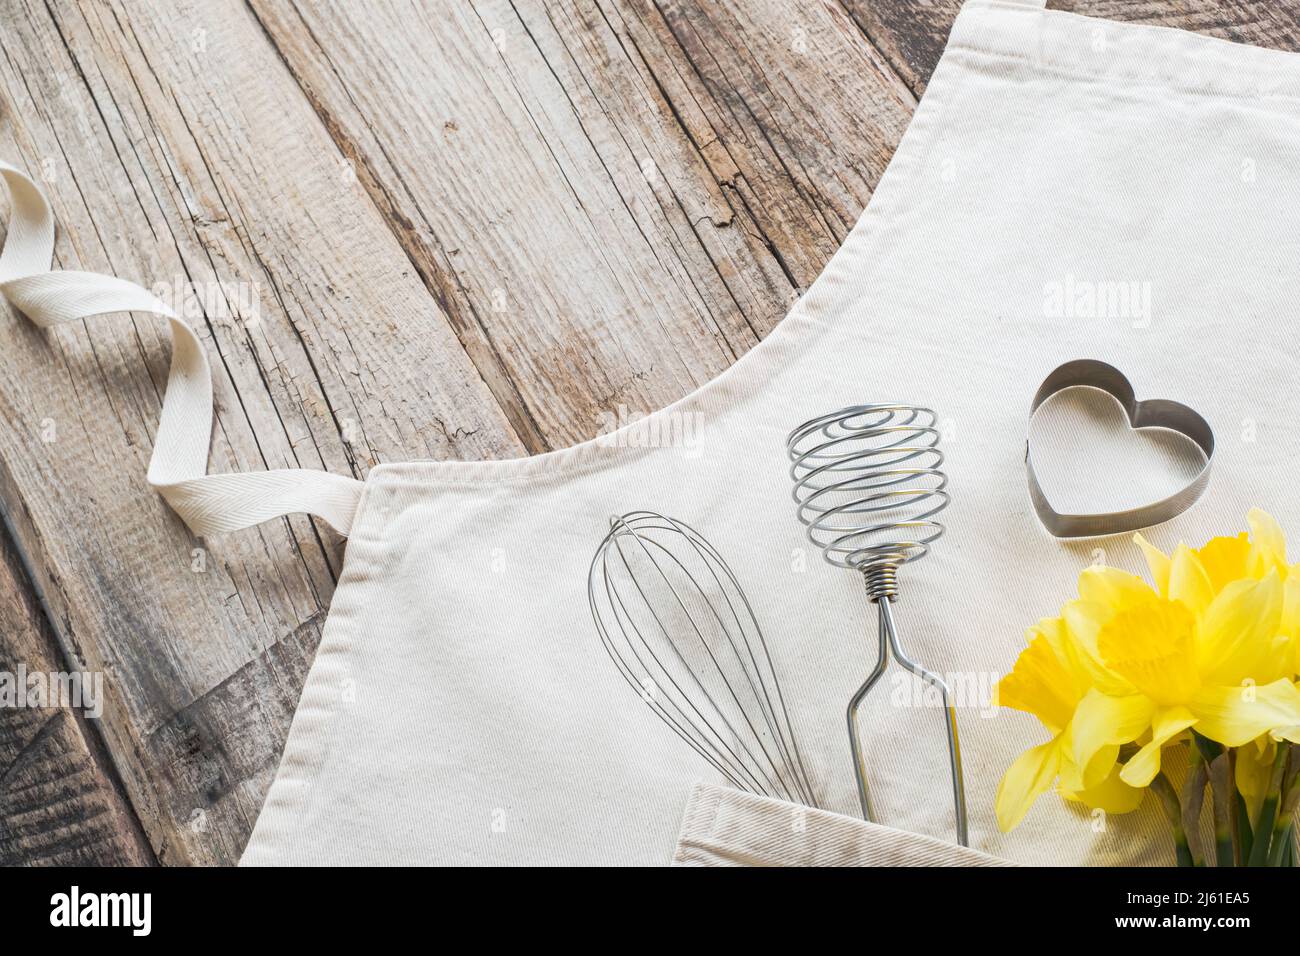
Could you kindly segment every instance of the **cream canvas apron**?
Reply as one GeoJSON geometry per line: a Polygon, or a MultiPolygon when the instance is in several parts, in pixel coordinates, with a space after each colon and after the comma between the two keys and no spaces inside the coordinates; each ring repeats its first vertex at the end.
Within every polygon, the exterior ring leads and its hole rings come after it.
{"type": "MultiPolygon", "coordinates": [[[[1059,543],[1038,525],[1024,488],[1025,412],[1041,378],[1063,360],[1092,356],[1125,369],[1141,396],[1177,398],[1202,411],[1221,436],[1214,478],[1198,506],[1149,535],[1162,547],[1236,529],[1252,504],[1297,528],[1297,342],[1291,318],[1300,287],[1300,58],[1176,31],[1098,21],[1024,2],[972,0],[962,10],[941,63],[874,197],[844,245],[778,329],[718,379],[644,421],[577,446],[519,461],[382,463],[363,482],[311,472],[205,475],[211,406],[204,355],[189,329],[175,319],[173,369],[150,478],[197,534],[227,531],[292,510],[312,511],[350,535],[342,575],[280,766],[242,862],[249,864],[1150,863],[1171,861],[1173,848],[1153,800],[1133,814],[1105,819],[1046,795],[1013,834],[1000,834],[993,817],[993,791],[1009,762],[1045,736],[1030,716],[991,710],[987,693],[1021,651],[1025,626],[1057,609],[1099,543],[1059,543]],[[586,570],[611,516],[645,507],[692,523],[729,559],[763,623],[820,806],[791,827],[791,805],[730,790],[626,686],[599,644],[586,603],[586,570]],[[849,403],[907,401],[938,410],[954,503],[943,516],[949,531],[924,561],[906,569],[899,619],[914,656],[939,672],[975,680],[987,692],[960,709],[972,849],[955,847],[940,714],[898,681],[869,705],[862,724],[879,826],[860,823],[842,709],[875,660],[874,626],[859,577],[823,564],[794,519],[783,439],[796,423],[849,403]]],[[[19,171],[3,168],[14,203],[0,286],[17,309],[44,325],[106,311],[166,309],[125,281],[49,270],[52,227],[41,195],[19,171]]],[[[1102,541],[1108,563],[1137,570],[1141,559],[1125,537],[1102,541]]],[[[1061,452],[1092,458],[1058,426],[1061,452]]],[[[1084,459],[1057,465],[1064,477],[1087,472],[1084,459]]],[[[1151,491],[1139,477],[1118,485],[1151,491]]]]}

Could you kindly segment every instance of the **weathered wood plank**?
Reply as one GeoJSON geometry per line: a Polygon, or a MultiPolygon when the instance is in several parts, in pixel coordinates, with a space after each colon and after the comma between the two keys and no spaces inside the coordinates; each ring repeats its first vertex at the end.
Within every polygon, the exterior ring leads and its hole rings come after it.
{"type": "MultiPolygon", "coordinates": [[[[502,456],[524,451],[429,293],[247,9],[237,4],[44,4],[10,0],[0,6],[0,153],[42,176],[59,222],[58,264],[130,277],[177,299],[176,286],[197,286],[201,307],[186,310],[213,358],[218,418],[211,461],[216,471],[302,465],[361,475],[379,458],[502,456]]],[[[195,541],[143,480],[170,356],[164,324],[147,317],[98,319],[43,335],[6,308],[0,335],[0,493],[67,658],[104,673],[108,699],[101,727],[144,830],[162,862],[233,862],[241,851],[274,768],[333,587],[342,543],[327,529],[301,517],[209,541],[195,541]]]]}
{"type": "Polygon", "coordinates": [[[88,719],[81,711],[46,700],[40,707],[27,694],[30,676],[72,671],[81,665],[65,663],[7,531],[0,525],[0,669],[6,688],[0,707],[0,866],[29,865],[150,865],[154,858],[100,741],[93,712],[88,719]]]}
{"type": "Polygon", "coordinates": [[[1255,0],[1051,0],[1049,7],[1105,19],[1138,22],[1184,29],[1263,47],[1294,51],[1300,50],[1300,4],[1295,0],[1270,0],[1266,3],[1255,0]]]}
{"type": "MultiPolygon", "coordinates": [[[[1183,29],[1254,45],[1293,51],[1300,50],[1300,2],[1289,0],[1263,3],[1252,0],[1050,0],[1047,7],[1110,20],[1137,22],[1183,29]]],[[[915,93],[921,94],[939,59],[960,6],[960,0],[840,0],[864,31],[915,93]]]]}
{"type": "Polygon", "coordinates": [[[859,214],[911,115],[912,98],[841,10],[787,0],[707,4],[632,2],[479,2],[432,9],[420,4],[327,5],[251,0],[256,14],[424,278],[445,302],[464,345],[533,452],[591,437],[625,408],[639,412],[662,406],[716,375],[776,325],[799,289],[811,283],[859,214]]]}
{"type": "Polygon", "coordinates": [[[961,0],[840,0],[870,40],[881,52],[915,95],[920,96],[941,55],[953,22],[961,5],[961,0]]]}

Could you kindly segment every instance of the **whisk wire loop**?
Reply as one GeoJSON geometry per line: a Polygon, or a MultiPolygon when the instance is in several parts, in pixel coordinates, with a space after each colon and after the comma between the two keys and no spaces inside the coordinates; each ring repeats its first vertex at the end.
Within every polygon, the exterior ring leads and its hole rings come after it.
{"type": "Polygon", "coordinates": [[[652,511],[636,511],[611,519],[609,531],[595,553],[588,576],[589,604],[601,641],[620,673],[657,715],[686,743],[738,789],[816,806],[818,801],[797,743],[772,656],[753,609],[734,572],[713,545],[687,524],[652,511]]]}
{"type": "Polygon", "coordinates": [[[859,570],[874,564],[898,566],[920,558],[943,532],[943,525],[929,520],[949,504],[937,419],[933,410],[910,405],[876,404],[851,407],[814,418],[792,431],[787,443],[798,520],[807,527],[809,539],[822,550],[824,559],[835,566],[859,570]],[[900,531],[908,531],[907,541],[896,537],[900,531]]]}
{"type": "MultiPolygon", "coordinates": [[[[678,661],[690,676],[695,688],[717,712],[724,726],[751,759],[756,759],[746,743],[750,739],[757,740],[765,758],[772,759],[750,716],[743,708],[736,690],[727,676],[702,628],[709,628],[710,621],[699,622],[694,616],[669,574],[657,560],[651,558],[655,571],[671,594],[677,606],[684,614],[696,638],[718,675],[731,700],[737,707],[752,738],[738,732],[701,682],[699,673],[689,666],[678,644],[667,640],[678,661]]],[[[615,525],[627,531],[628,535],[615,535],[614,542],[624,559],[624,568],[629,568],[623,549],[625,539],[630,536],[649,555],[649,548],[655,548],[666,561],[670,561],[683,573],[689,574],[684,563],[658,542],[649,541],[620,519],[615,525]]],[[[719,609],[714,603],[707,603],[706,610],[719,627],[724,639],[734,654],[741,654],[719,609]]],[[[765,719],[770,719],[770,698],[756,687],[750,669],[742,668],[743,674],[765,719]]],[[[669,639],[669,631],[639,581],[633,576],[633,583],[659,628],[661,635],[669,639]]],[[[711,565],[706,565],[737,627],[741,623],[730,597],[723,588],[716,572],[711,565]]],[[[696,717],[704,719],[690,695],[684,695],[696,717]]],[[[760,770],[768,787],[776,786],[764,770],[760,770]]],[[[751,649],[746,645],[750,664],[756,666],[751,649]]],[[[699,554],[703,550],[698,542],[691,540],[691,544],[699,554]]],[[[710,556],[717,556],[710,547],[710,556]]],[[[674,686],[681,689],[674,680],[674,686]]]]}

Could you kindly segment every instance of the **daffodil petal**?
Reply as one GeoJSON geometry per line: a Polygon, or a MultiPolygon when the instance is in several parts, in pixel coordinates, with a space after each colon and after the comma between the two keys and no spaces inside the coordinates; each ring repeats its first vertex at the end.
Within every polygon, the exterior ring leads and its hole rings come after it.
{"type": "Polygon", "coordinates": [[[1286,545],[1284,533],[1277,521],[1268,513],[1258,508],[1252,508],[1247,515],[1247,521],[1250,526],[1252,543],[1262,551],[1267,558],[1280,564],[1286,565],[1286,545]]]}
{"type": "Polygon", "coordinates": [[[996,698],[998,705],[1023,711],[1034,715],[1051,730],[1058,733],[1068,725],[1074,713],[1077,700],[1075,682],[1055,653],[1048,638],[1040,633],[1035,636],[1019,656],[1012,669],[997,685],[996,698]]]}
{"type": "Polygon", "coordinates": [[[1140,577],[1121,570],[1105,566],[1090,566],[1081,573],[1078,582],[1079,596],[1081,600],[1117,610],[1136,602],[1149,600],[1153,595],[1153,589],[1140,577]]]}
{"type": "Polygon", "coordinates": [[[1121,779],[1128,785],[1141,788],[1149,785],[1161,768],[1161,751],[1165,744],[1180,733],[1196,723],[1196,717],[1185,708],[1176,706],[1162,709],[1152,719],[1152,739],[1127,761],[1120,773],[1121,779]]]}
{"type": "Polygon", "coordinates": [[[1021,822],[1037,797],[1051,788],[1059,771],[1061,759],[1060,737],[1027,750],[1009,767],[998,786],[995,802],[996,815],[1002,832],[1009,832],[1021,822]]]}
{"type": "Polygon", "coordinates": [[[1078,704],[1071,723],[1071,760],[1081,773],[1081,781],[1070,781],[1072,788],[1084,789],[1101,784],[1114,764],[1114,755],[1107,764],[1093,759],[1105,749],[1136,740],[1149,726],[1156,705],[1143,695],[1131,695],[1124,697],[1112,697],[1093,689],[1078,704]]]}
{"type": "Polygon", "coordinates": [[[1102,662],[1099,649],[1099,635],[1102,627],[1115,616],[1114,611],[1094,602],[1076,600],[1068,602],[1062,609],[1062,618],[1070,635],[1081,650],[1079,658],[1082,667],[1086,668],[1088,680],[1086,686],[1096,686],[1099,690],[1114,696],[1125,696],[1134,692],[1132,685],[1124,678],[1115,673],[1102,662]]]}
{"type": "Polygon", "coordinates": [[[1134,541],[1142,551],[1148,565],[1157,592],[1164,596],[1168,595],[1171,566],[1171,559],[1153,545],[1139,533],[1134,536],[1134,541]]]}
{"type": "Polygon", "coordinates": [[[1255,577],[1254,570],[1263,570],[1258,560],[1251,560],[1256,551],[1244,533],[1234,537],[1221,536],[1213,538],[1203,546],[1195,550],[1195,554],[1209,577],[1213,591],[1217,593],[1230,582],[1247,577],[1255,577]]]}
{"type": "Polygon", "coordinates": [[[1087,664],[1087,651],[1079,645],[1063,618],[1043,618],[1029,633],[1030,639],[1040,636],[1045,640],[1073,684],[1073,689],[1069,695],[1072,704],[1082,697],[1093,682],[1087,664]]]}
{"type": "Polygon", "coordinates": [[[1287,676],[1295,677],[1300,674],[1300,564],[1290,570],[1283,587],[1283,610],[1279,626],[1279,632],[1289,643],[1290,672],[1287,676]]]}
{"type": "MultiPolygon", "coordinates": [[[[1296,744],[1300,744],[1300,724],[1285,726],[1275,728],[1270,735],[1274,740],[1284,740],[1296,744]]],[[[1300,692],[1300,685],[1294,685],[1300,692]]]]}
{"type": "Polygon", "coordinates": [[[1266,733],[1278,731],[1285,735],[1293,728],[1300,728],[1300,690],[1288,680],[1282,679],[1263,686],[1205,686],[1195,696],[1188,707],[1197,719],[1197,732],[1228,747],[1238,747],[1266,733]]]}
{"type": "Polygon", "coordinates": [[[1058,780],[1058,790],[1067,791],[1084,791],[1103,782],[1107,776],[1116,767],[1120,750],[1119,745],[1106,745],[1095,751],[1086,765],[1078,765],[1074,763],[1069,751],[1063,742],[1063,757],[1058,780]]]}
{"type": "Polygon", "coordinates": [[[1135,788],[1122,781],[1118,766],[1113,766],[1103,781],[1097,785],[1083,790],[1069,791],[1062,791],[1062,796],[1068,799],[1077,801],[1095,809],[1101,809],[1110,814],[1121,814],[1135,811],[1140,805],[1146,792],[1142,789],[1135,788]]]}
{"type": "Polygon", "coordinates": [[[1180,705],[1201,683],[1196,666],[1196,619],[1183,603],[1153,596],[1149,602],[1122,611],[1103,627],[1098,637],[1098,649],[1102,659],[1110,670],[1128,680],[1137,690],[1164,706],[1180,705]]]}
{"type": "Polygon", "coordinates": [[[1169,599],[1182,602],[1194,614],[1199,616],[1210,604],[1214,596],[1212,584],[1208,574],[1194,552],[1185,545],[1179,545],[1172,556],[1168,592],[1169,599]]]}
{"type": "Polygon", "coordinates": [[[1271,571],[1263,580],[1246,579],[1232,582],[1217,595],[1206,610],[1198,630],[1198,658],[1201,677],[1207,684],[1238,685],[1249,678],[1263,684],[1288,675],[1289,662],[1282,661],[1275,645],[1283,610],[1283,589],[1277,574],[1271,571]]]}

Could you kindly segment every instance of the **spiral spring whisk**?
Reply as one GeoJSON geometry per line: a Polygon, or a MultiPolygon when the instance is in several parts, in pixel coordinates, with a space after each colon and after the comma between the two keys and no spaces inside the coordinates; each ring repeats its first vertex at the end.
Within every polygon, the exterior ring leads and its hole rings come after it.
{"type": "Polygon", "coordinates": [[[902,650],[891,607],[898,597],[898,568],[922,558],[945,529],[934,517],[950,503],[934,411],[910,405],[875,404],[853,406],[806,421],[791,433],[787,442],[798,519],[806,526],[807,534],[830,564],[862,573],[869,599],[879,607],[878,655],[875,667],[847,705],[847,724],[863,818],[873,821],[857,719],[859,706],[884,675],[891,654],[904,668],[938,689],[944,705],[956,828],[959,843],[967,845],[967,821],[955,711],[950,690],[943,679],[911,660],[902,650]]]}

